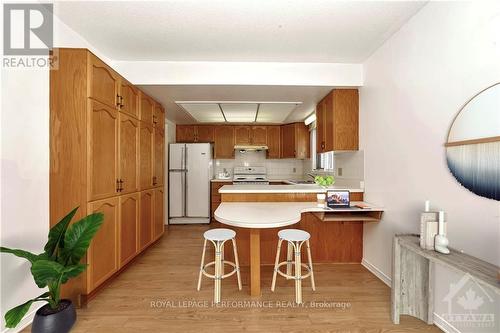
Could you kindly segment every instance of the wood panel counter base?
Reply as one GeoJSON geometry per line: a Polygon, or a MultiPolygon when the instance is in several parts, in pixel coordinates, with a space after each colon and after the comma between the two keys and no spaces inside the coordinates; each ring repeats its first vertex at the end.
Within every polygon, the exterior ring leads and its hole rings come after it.
{"type": "Polygon", "coordinates": [[[260,267],[261,263],[260,252],[260,229],[255,229],[250,229],[249,243],[250,241],[249,250],[252,255],[250,258],[250,292],[251,296],[257,297],[261,296],[260,279],[260,267]]]}

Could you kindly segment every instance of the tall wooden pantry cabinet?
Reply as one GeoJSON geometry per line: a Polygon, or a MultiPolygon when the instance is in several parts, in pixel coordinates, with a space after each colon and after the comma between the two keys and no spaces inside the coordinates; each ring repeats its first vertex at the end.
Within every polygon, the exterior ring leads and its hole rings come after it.
{"type": "Polygon", "coordinates": [[[165,111],[160,104],[131,84],[87,49],[58,49],[58,67],[50,71],[50,222],[52,226],[75,207],[80,207],[74,221],[93,212],[99,211],[104,213],[104,223],[92,242],[86,257],[87,271],[78,279],[68,284],[63,291],[64,295],[78,302],[81,294],[85,299],[92,296],[98,288],[115,275],[138,254],[162,236],[164,229],[164,188],[165,184],[164,169],[164,125],[165,111]]]}

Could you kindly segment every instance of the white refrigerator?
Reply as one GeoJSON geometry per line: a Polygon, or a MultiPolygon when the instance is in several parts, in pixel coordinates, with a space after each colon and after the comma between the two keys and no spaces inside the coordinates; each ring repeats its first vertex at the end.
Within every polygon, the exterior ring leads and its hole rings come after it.
{"type": "Polygon", "coordinates": [[[205,224],[210,223],[210,180],[213,178],[212,145],[208,143],[200,143],[186,144],[177,143],[169,145],[169,224],[205,224]]]}

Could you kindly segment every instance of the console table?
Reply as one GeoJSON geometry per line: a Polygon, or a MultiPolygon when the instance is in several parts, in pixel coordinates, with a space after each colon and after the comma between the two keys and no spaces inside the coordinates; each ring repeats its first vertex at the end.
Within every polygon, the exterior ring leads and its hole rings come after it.
{"type": "Polygon", "coordinates": [[[399,324],[399,318],[400,314],[413,316],[433,325],[434,302],[432,285],[430,281],[433,274],[434,264],[439,264],[463,274],[470,274],[476,282],[494,290],[500,294],[500,285],[497,278],[500,268],[477,258],[450,249],[450,254],[446,255],[433,251],[422,249],[419,244],[419,235],[396,235],[393,242],[393,254],[391,304],[391,316],[394,324],[399,324]]]}

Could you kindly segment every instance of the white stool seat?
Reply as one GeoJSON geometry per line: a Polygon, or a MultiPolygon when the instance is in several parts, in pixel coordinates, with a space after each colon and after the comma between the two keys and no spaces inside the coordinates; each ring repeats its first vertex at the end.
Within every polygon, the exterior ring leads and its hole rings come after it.
{"type": "Polygon", "coordinates": [[[296,229],[285,229],[278,232],[278,237],[282,239],[287,241],[298,242],[306,241],[306,240],[310,239],[310,234],[307,232],[302,230],[296,229]]]}
{"type": "Polygon", "coordinates": [[[236,232],[230,229],[222,228],[216,228],[206,231],[204,234],[204,238],[208,240],[215,241],[224,241],[232,239],[236,236],[236,232]]]}

